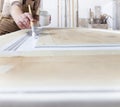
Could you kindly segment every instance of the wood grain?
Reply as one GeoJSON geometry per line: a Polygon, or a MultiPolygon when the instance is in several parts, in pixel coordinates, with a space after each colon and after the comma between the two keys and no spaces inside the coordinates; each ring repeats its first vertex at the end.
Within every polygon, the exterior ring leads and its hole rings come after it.
{"type": "Polygon", "coordinates": [[[59,30],[53,29],[48,29],[43,32],[43,35],[41,34],[39,39],[37,43],[37,46],[46,45],[76,45],[91,44],[119,44],[120,42],[120,33],[115,33],[115,31],[113,32],[108,32],[96,30],[82,29],[57,29],[59,30]]]}
{"type": "Polygon", "coordinates": [[[76,56],[72,55],[74,56],[55,56],[51,57],[47,56],[37,57],[9,57],[11,58],[6,57],[0,58],[0,65],[12,65],[13,67],[6,73],[0,73],[0,87],[4,88],[8,88],[13,87],[13,88],[18,87],[66,87],[92,87],[96,88],[99,87],[97,86],[106,88],[111,87],[119,87],[120,81],[119,74],[120,76],[120,65],[119,67],[120,59],[120,55],[82,55],[76,56]]]}
{"type": "MultiPolygon", "coordinates": [[[[71,87],[75,88],[79,87],[106,88],[119,88],[120,86],[120,65],[119,67],[120,61],[120,51],[104,51],[99,51],[46,51],[28,52],[24,52],[17,54],[12,54],[11,56],[9,52],[0,56],[0,89],[3,88],[9,89],[10,88],[23,88],[23,87],[27,88],[32,87],[32,88],[45,87],[71,87]],[[7,65],[7,72],[4,72],[4,67],[6,67],[7,65]]],[[[117,32],[110,32],[94,30],[82,29],[45,29],[43,33],[40,35],[39,44],[39,45],[64,44],[81,44],[90,43],[94,44],[99,43],[119,43],[120,41],[119,33],[117,32]]],[[[16,38],[17,33],[19,36],[24,34],[25,32],[21,31],[21,32],[12,33],[1,38],[1,41],[4,40],[3,44],[7,43],[16,38]]]]}

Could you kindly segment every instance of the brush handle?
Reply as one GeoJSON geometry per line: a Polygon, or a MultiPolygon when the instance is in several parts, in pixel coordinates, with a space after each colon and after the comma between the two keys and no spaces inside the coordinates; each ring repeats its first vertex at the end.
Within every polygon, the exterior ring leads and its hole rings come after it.
{"type": "Polygon", "coordinates": [[[31,7],[32,6],[28,5],[28,9],[30,14],[32,15],[32,12],[31,7]]]}
{"type": "MultiPolygon", "coordinates": [[[[32,20],[30,23],[32,31],[32,35],[34,38],[36,34],[35,31],[34,22],[32,20]]],[[[32,12],[31,7],[32,6],[28,5],[29,12],[32,16],[32,12]]]]}
{"type": "MultiPolygon", "coordinates": [[[[32,17],[32,12],[31,7],[29,4],[28,7],[29,12],[31,15],[32,17]]],[[[34,22],[31,21],[30,23],[31,27],[34,26],[34,22]]]]}
{"type": "Polygon", "coordinates": [[[34,22],[32,20],[30,23],[31,27],[34,27],[34,22]]]}

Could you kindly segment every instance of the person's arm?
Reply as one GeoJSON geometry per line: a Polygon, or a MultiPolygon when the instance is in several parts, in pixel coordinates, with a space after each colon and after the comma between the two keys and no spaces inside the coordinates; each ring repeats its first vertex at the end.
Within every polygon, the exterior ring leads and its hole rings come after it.
{"type": "Polygon", "coordinates": [[[32,16],[28,13],[23,13],[22,9],[22,5],[21,2],[20,2],[17,0],[16,1],[14,0],[15,1],[11,3],[11,15],[16,23],[20,29],[23,29],[30,28],[30,21],[34,20],[33,19],[32,16]]]}

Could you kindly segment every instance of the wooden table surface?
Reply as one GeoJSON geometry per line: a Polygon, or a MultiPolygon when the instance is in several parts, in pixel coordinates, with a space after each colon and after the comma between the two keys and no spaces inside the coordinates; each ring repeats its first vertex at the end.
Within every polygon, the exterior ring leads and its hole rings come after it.
{"type": "Polygon", "coordinates": [[[95,87],[93,88],[102,87],[119,87],[120,85],[120,65],[119,67],[120,59],[120,55],[81,55],[77,56],[54,56],[48,57],[50,56],[32,57],[6,57],[0,58],[0,87],[4,88],[17,87],[26,87],[26,88],[31,86],[36,87],[48,87],[46,86],[55,87],[59,86],[66,87],[95,87]]]}
{"type": "MultiPolygon", "coordinates": [[[[18,54],[14,55],[10,55],[10,53],[1,54],[0,57],[0,90],[2,89],[17,88],[30,88],[28,87],[36,88],[40,87],[41,88],[48,87],[52,88],[53,87],[59,87],[59,88],[63,87],[82,88],[90,88],[95,89],[97,88],[102,89],[106,88],[111,89],[119,89],[120,87],[120,51],[112,52],[114,51],[104,51],[100,50],[102,51],[85,51],[87,52],[77,51],[47,51],[28,52],[26,53],[22,52],[18,54]]],[[[119,40],[117,38],[117,44],[119,40]]],[[[118,35],[117,33],[117,36],[119,39],[118,35]]],[[[113,36],[110,37],[114,38],[113,36]]]]}
{"type": "Polygon", "coordinates": [[[98,30],[84,29],[80,29],[76,28],[78,29],[46,29],[44,30],[43,28],[43,33],[41,33],[38,41],[36,46],[54,45],[76,45],[93,44],[119,44],[120,42],[120,32],[110,31],[105,30],[101,31],[103,30],[98,30]]]}

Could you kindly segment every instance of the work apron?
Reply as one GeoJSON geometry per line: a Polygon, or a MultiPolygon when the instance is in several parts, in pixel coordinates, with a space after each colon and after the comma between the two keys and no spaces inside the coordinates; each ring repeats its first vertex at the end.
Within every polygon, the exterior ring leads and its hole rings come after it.
{"type": "MultiPolygon", "coordinates": [[[[16,25],[16,24],[12,17],[11,16],[7,17],[2,16],[0,19],[0,35],[2,35],[13,32],[19,30],[21,29],[16,25]]],[[[33,11],[32,10],[33,14],[33,17],[35,17],[35,15],[40,3],[40,0],[23,0],[22,8],[23,12],[28,12],[28,4],[30,4],[33,11]]]]}

